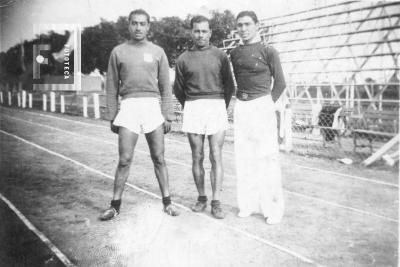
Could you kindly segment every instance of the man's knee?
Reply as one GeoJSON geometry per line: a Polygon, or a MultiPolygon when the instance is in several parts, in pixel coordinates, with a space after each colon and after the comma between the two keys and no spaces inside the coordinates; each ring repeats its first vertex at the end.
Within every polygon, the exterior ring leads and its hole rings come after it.
{"type": "Polygon", "coordinates": [[[124,168],[124,167],[128,167],[130,166],[132,162],[133,156],[127,155],[122,155],[119,157],[119,161],[118,166],[124,168]]]}
{"type": "Polygon", "coordinates": [[[215,149],[211,149],[210,152],[209,157],[210,161],[212,164],[216,164],[220,163],[222,155],[221,154],[221,149],[217,148],[213,148],[215,149]]]}
{"type": "Polygon", "coordinates": [[[162,153],[159,153],[151,155],[151,159],[152,159],[154,165],[157,166],[163,166],[167,165],[165,163],[164,154],[162,153]]]}
{"type": "Polygon", "coordinates": [[[194,163],[202,163],[204,160],[204,151],[203,151],[199,149],[200,150],[196,150],[192,151],[192,158],[194,163]]]}

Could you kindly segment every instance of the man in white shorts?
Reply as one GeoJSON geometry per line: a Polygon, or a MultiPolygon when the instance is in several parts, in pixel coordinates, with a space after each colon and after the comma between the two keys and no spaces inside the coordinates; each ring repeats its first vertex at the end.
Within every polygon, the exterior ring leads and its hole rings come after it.
{"type": "Polygon", "coordinates": [[[105,211],[100,217],[101,220],[109,220],[117,216],[120,211],[121,199],[125,184],[128,177],[134,150],[140,133],[145,134],[162,196],[164,210],[168,215],[175,216],[179,215],[178,211],[171,203],[167,168],[164,158],[164,134],[170,131],[173,116],[172,103],[172,95],[169,77],[169,70],[168,61],[163,49],[147,40],[147,35],[150,25],[150,17],[146,11],[139,9],[132,11],[129,15],[129,31],[132,39],[115,47],[111,53],[108,67],[106,88],[107,92],[107,116],[111,123],[111,130],[119,135],[119,160],[115,176],[113,197],[110,208],[105,211]],[[118,110],[118,96],[122,98],[119,112],[118,110]],[[161,108],[158,100],[161,94],[161,108]]]}
{"type": "Polygon", "coordinates": [[[233,79],[227,55],[222,51],[210,44],[211,31],[209,21],[205,16],[194,16],[191,21],[192,37],[194,46],[182,54],[177,60],[174,93],[177,98],[184,108],[184,114],[182,131],[187,132],[192,152],[192,172],[199,196],[197,201],[191,209],[195,212],[204,211],[207,206],[207,198],[204,186],[204,178],[205,174],[203,165],[204,155],[204,144],[205,136],[208,137],[210,149],[210,159],[212,167],[210,175],[212,190],[211,213],[215,218],[221,219],[225,217],[224,213],[221,208],[220,195],[223,177],[222,156],[222,151],[225,135],[225,131],[228,127],[227,109],[234,89],[233,79]]]}

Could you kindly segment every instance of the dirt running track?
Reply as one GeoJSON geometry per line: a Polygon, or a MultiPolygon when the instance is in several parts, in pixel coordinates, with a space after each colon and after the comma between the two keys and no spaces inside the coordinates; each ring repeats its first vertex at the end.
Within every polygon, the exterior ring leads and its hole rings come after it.
{"type": "MultiPolygon", "coordinates": [[[[398,266],[398,175],[396,170],[366,169],[355,166],[345,166],[333,161],[282,154],[286,208],[286,213],[282,223],[275,226],[266,225],[261,216],[256,215],[243,219],[237,217],[233,144],[227,141],[224,147],[224,163],[225,175],[222,196],[223,208],[228,212],[224,221],[211,218],[209,209],[203,214],[194,214],[187,209],[195,200],[197,196],[191,173],[191,155],[189,146],[184,135],[177,133],[166,135],[166,154],[173,200],[180,206],[183,214],[175,219],[163,214],[158,189],[145,138],[141,136],[137,145],[128,186],[124,193],[121,214],[115,221],[101,222],[96,219],[101,211],[108,206],[112,194],[113,174],[117,161],[117,136],[109,131],[107,122],[33,111],[0,107],[0,194],[6,198],[76,266],[319,266],[398,266]]],[[[2,242],[0,249],[0,266],[63,266],[57,256],[20,221],[4,202],[0,200],[0,235],[2,242]]],[[[210,185],[207,179],[208,196],[210,196],[210,185]]],[[[205,168],[209,170],[208,159],[205,168]]]]}

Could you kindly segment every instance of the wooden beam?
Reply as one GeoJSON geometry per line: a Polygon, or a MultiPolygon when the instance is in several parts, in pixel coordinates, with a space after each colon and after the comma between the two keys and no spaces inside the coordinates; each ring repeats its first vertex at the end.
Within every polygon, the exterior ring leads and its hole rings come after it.
{"type": "MultiPolygon", "coordinates": [[[[377,29],[375,28],[368,29],[356,31],[349,31],[340,33],[341,36],[350,36],[358,34],[373,32],[387,31],[389,33],[393,30],[395,30],[399,28],[396,24],[395,26],[390,26],[377,29]]],[[[282,40],[269,42],[269,44],[276,44],[289,43],[301,41],[306,41],[314,39],[329,38],[338,36],[338,33],[332,33],[334,34],[330,34],[315,36],[307,37],[295,39],[282,40]]]]}
{"type": "Polygon", "coordinates": [[[362,46],[374,44],[389,43],[395,42],[396,43],[400,42],[400,39],[398,38],[394,39],[391,39],[383,41],[360,42],[349,43],[332,45],[328,45],[315,47],[309,48],[301,48],[289,50],[279,50],[280,54],[297,52],[302,51],[307,51],[311,50],[324,49],[337,48],[349,46],[362,46]]]}
{"type": "Polygon", "coordinates": [[[382,156],[382,159],[384,159],[387,165],[392,166],[398,161],[399,161],[399,150],[396,150],[394,153],[390,154],[386,154],[382,156]]]}
{"type": "Polygon", "coordinates": [[[377,53],[373,54],[355,55],[350,56],[334,57],[323,57],[319,58],[299,59],[293,60],[281,61],[281,63],[286,63],[305,62],[309,62],[325,60],[339,60],[344,59],[363,58],[377,57],[388,56],[395,56],[399,53],[393,53],[377,53]]]}
{"type": "Polygon", "coordinates": [[[391,67],[387,68],[377,68],[359,69],[352,69],[344,70],[346,69],[341,70],[337,69],[339,70],[321,71],[306,71],[292,72],[288,72],[288,74],[307,74],[320,73],[318,74],[327,73],[355,73],[352,75],[355,75],[357,73],[368,71],[380,72],[385,71],[400,71],[400,68],[396,67],[391,67]]]}
{"type": "Polygon", "coordinates": [[[370,157],[363,161],[362,165],[368,166],[377,160],[383,155],[390,149],[394,146],[397,145],[398,145],[399,139],[399,134],[397,134],[397,135],[390,140],[390,141],[385,144],[373,154],[370,157]]]}
{"type": "MultiPolygon", "coordinates": [[[[345,22],[335,23],[310,27],[301,27],[293,29],[287,31],[283,31],[271,33],[266,33],[262,35],[266,36],[275,36],[277,35],[291,33],[299,31],[313,30],[318,29],[344,25],[356,23],[366,22],[367,21],[378,20],[394,18],[395,17],[400,16],[400,12],[396,14],[384,16],[379,16],[362,19],[354,20],[349,20],[345,22]]],[[[276,24],[267,27],[277,26],[276,24]]]]}

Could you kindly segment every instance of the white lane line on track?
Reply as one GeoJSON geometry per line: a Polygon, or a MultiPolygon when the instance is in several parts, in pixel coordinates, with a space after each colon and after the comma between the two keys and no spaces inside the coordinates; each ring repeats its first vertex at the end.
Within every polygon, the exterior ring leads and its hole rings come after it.
{"type": "MultiPolygon", "coordinates": [[[[372,183],[397,188],[399,188],[399,185],[393,183],[385,182],[373,179],[360,176],[353,175],[332,171],[311,167],[298,164],[292,164],[295,166],[301,168],[319,172],[336,175],[341,178],[355,179],[360,181],[372,183]]],[[[91,123],[82,122],[50,115],[35,112],[25,111],[27,110],[22,111],[17,109],[16,110],[22,113],[28,113],[34,115],[38,115],[43,117],[47,117],[60,120],[78,124],[90,127],[106,129],[109,129],[109,127],[104,126],[91,123]]],[[[165,140],[189,146],[188,142],[185,142],[169,138],[165,138],[165,140]]],[[[223,150],[223,152],[234,156],[234,151],[223,150]]]]}
{"type": "Polygon", "coordinates": [[[399,185],[391,183],[381,181],[363,177],[359,176],[352,175],[341,173],[340,173],[333,171],[325,170],[317,168],[306,166],[301,165],[297,164],[292,164],[294,165],[301,168],[310,170],[318,172],[324,172],[322,173],[332,174],[341,177],[358,180],[360,181],[372,183],[376,184],[383,185],[396,188],[399,188],[399,185]]]}
{"type": "MultiPolygon", "coordinates": [[[[396,219],[377,214],[348,206],[340,204],[326,200],[316,197],[310,196],[300,193],[284,189],[284,191],[292,195],[309,200],[315,201],[335,207],[344,209],[361,214],[371,216],[393,222],[399,222],[396,219]]],[[[26,123],[32,124],[32,125],[45,127],[53,130],[76,136],[109,144],[116,146],[116,142],[111,142],[106,140],[94,137],[90,137],[85,135],[70,131],[65,130],[44,124],[29,121],[11,116],[4,115],[12,119],[26,123]]],[[[183,163],[179,161],[168,159],[170,158],[165,158],[166,161],[189,168],[193,167],[189,164],[183,163]]],[[[139,149],[135,149],[135,151],[146,155],[150,156],[149,152],[144,151],[139,149]]],[[[225,173],[225,176],[228,177],[235,178],[235,176],[231,174],[225,173]]]]}
{"type": "MultiPolygon", "coordinates": [[[[224,227],[232,231],[243,235],[249,238],[276,249],[299,259],[304,262],[318,266],[322,266],[313,260],[306,257],[300,254],[282,246],[274,243],[244,230],[231,226],[225,224],[212,218],[200,213],[193,213],[198,216],[206,219],[210,222],[214,223],[221,227],[224,227]]],[[[0,129],[0,133],[12,137],[16,139],[32,146],[36,148],[75,164],[87,170],[114,181],[114,177],[91,167],[78,161],[46,148],[13,134],[0,129]]],[[[129,183],[126,183],[129,187],[158,199],[162,199],[160,196],[151,192],[129,183]]],[[[191,211],[189,208],[181,204],[174,202],[174,206],[175,205],[187,211],[191,211]]]]}
{"type": "Polygon", "coordinates": [[[0,198],[18,217],[25,225],[28,229],[32,231],[46,246],[52,251],[65,266],[69,267],[73,267],[77,266],[73,264],[56,246],[40,231],[15,207],[7,198],[0,193],[0,198]]]}

